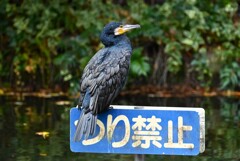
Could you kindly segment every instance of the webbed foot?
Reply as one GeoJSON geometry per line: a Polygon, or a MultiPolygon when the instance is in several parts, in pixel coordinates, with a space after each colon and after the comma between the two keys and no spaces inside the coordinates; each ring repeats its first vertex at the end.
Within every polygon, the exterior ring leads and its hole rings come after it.
{"type": "Polygon", "coordinates": [[[75,107],[79,110],[83,109],[81,108],[83,107],[78,105],[75,107]]]}

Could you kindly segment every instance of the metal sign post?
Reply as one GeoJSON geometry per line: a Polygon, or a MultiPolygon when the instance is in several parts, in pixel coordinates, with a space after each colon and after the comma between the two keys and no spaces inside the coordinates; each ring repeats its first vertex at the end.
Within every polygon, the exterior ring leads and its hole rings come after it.
{"type": "Polygon", "coordinates": [[[145,159],[145,155],[143,154],[135,154],[134,157],[134,161],[144,161],[145,159]]]}
{"type": "Polygon", "coordinates": [[[82,139],[80,142],[74,142],[73,138],[76,128],[76,124],[80,115],[80,111],[76,108],[72,108],[70,112],[70,147],[71,151],[76,152],[99,153],[135,154],[135,160],[142,161],[145,156],[141,154],[181,155],[197,155],[205,150],[205,111],[201,108],[190,108],[168,107],[155,107],[149,106],[145,107],[133,106],[113,106],[113,109],[107,111],[98,115],[97,126],[96,132],[93,136],[86,140],[82,139]]]}
{"type": "MultiPolygon", "coordinates": [[[[134,161],[144,161],[145,159],[145,155],[143,154],[135,154],[134,157],[134,161]]],[[[144,109],[144,107],[142,106],[140,107],[134,107],[134,109],[144,109]]]]}

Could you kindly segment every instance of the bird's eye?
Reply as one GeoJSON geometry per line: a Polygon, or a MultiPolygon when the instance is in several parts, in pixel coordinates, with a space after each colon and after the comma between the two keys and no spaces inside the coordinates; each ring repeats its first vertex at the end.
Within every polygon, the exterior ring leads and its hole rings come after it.
{"type": "Polygon", "coordinates": [[[118,26],[121,28],[123,28],[123,25],[118,26]]]}

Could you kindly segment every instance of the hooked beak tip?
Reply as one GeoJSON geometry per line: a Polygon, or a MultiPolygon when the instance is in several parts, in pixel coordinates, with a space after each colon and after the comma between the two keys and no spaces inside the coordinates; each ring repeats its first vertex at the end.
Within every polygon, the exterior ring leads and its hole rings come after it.
{"type": "Polygon", "coordinates": [[[122,27],[128,30],[137,28],[141,28],[142,27],[138,24],[134,24],[136,25],[125,25],[122,27]]]}

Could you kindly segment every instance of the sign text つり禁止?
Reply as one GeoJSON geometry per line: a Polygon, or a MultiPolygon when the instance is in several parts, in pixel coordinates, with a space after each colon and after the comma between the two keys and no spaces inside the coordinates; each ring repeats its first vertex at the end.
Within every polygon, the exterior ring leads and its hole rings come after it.
{"type": "Polygon", "coordinates": [[[114,106],[114,108],[98,115],[96,134],[86,140],[84,138],[79,142],[74,142],[73,139],[76,128],[76,124],[80,115],[80,111],[76,108],[72,108],[70,114],[70,147],[73,152],[111,153],[136,154],[149,154],[184,155],[196,155],[204,151],[205,131],[205,116],[203,108],[183,108],[161,107],[144,107],[144,109],[134,109],[134,106],[114,106]]]}

